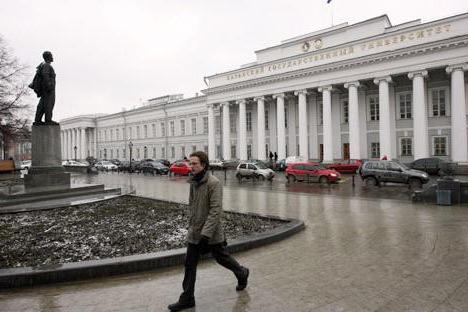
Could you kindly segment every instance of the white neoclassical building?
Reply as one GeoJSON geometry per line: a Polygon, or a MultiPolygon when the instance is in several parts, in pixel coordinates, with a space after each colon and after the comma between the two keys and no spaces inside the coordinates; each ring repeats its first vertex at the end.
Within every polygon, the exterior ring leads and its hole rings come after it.
{"type": "Polygon", "coordinates": [[[128,142],[132,141],[135,159],[152,158],[178,159],[188,155],[194,149],[208,150],[210,158],[267,159],[269,151],[277,152],[279,159],[292,155],[328,162],[338,159],[397,158],[404,161],[433,156],[464,162],[468,161],[467,127],[468,83],[464,73],[468,70],[468,13],[425,23],[417,20],[393,26],[386,15],[350,25],[344,23],[330,28],[285,40],[277,45],[256,51],[256,61],[234,70],[206,77],[207,87],[199,97],[184,99],[179,95],[158,98],[137,109],[104,116],[80,116],[61,121],[64,152],[64,158],[73,158],[75,145],[80,159],[90,155],[100,158],[128,159],[128,142]]]}

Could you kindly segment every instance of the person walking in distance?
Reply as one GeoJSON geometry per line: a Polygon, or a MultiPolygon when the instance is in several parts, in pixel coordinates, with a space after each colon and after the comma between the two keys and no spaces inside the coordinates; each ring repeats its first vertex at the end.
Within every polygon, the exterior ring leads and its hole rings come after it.
{"type": "Polygon", "coordinates": [[[222,185],[219,180],[208,171],[209,165],[209,160],[207,154],[201,151],[196,151],[190,155],[190,165],[192,169],[193,176],[189,181],[190,185],[189,202],[189,221],[187,237],[187,248],[185,262],[185,272],[182,285],[183,291],[177,302],[168,306],[169,311],[179,311],[190,308],[195,306],[195,300],[194,296],[197,266],[201,255],[210,252],[215,260],[224,267],[232,271],[237,279],[236,291],[240,291],[245,289],[247,285],[249,274],[249,269],[240,265],[226,250],[227,245],[221,219],[222,219],[222,185]]]}

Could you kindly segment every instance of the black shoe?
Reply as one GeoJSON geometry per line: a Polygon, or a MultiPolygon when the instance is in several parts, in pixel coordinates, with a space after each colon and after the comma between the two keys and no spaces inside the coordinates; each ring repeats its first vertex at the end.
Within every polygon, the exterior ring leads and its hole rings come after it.
{"type": "Polygon", "coordinates": [[[240,291],[245,289],[247,286],[249,274],[249,270],[248,268],[244,268],[242,275],[238,277],[238,284],[236,287],[236,291],[240,291]]]}
{"type": "Polygon", "coordinates": [[[180,311],[182,310],[191,308],[195,306],[195,301],[193,298],[192,300],[186,301],[181,302],[180,300],[177,302],[169,305],[168,308],[169,310],[173,312],[176,311],[180,311]]]}
{"type": "Polygon", "coordinates": [[[45,125],[45,123],[41,121],[37,121],[33,122],[33,125],[37,126],[40,125],[45,125]]]}

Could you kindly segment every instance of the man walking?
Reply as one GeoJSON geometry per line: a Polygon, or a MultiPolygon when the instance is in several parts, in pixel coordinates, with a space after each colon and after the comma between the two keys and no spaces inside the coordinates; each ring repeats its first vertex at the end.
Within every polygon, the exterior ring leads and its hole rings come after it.
{"type": "Polygon", "coordinates": [[[190,165],[192,169],[193,176],[189,181],[190,185],[189,204],[189,222],[187,238],[188,243],[185,262],[185,273],[182,286],[183,290],[182,294],[177,302],[168,306],[169,311],[179,311],[190,308],[195,306],[195,300],[194,296],[197,265],[201,255],[210,252],[215,260],[221,265],[233,272],[236,277],[238,282],[235,290],[240,291],[246,288],[249,274],[249,270],[238,263],[234,258],[230,256],[226,249],[227,245],[221,220],[222,218],[222,186],[219,180],[208,172],[209,162],[208,157],[205,152],[198,151],[190,154],[190,165]]]}

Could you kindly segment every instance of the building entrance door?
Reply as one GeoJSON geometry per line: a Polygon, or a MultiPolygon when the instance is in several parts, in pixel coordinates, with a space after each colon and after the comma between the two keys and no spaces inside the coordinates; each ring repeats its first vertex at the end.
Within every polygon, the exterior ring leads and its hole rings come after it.
{"type": "Polygon", "coordinates": [[[323,160],[323,144],[320,144],[319,147],[319,157],[321,163],[323,160]]]}
{"type": "Polygon", "coordinates": [[[343,146],[343,159],[345,160],[349,160],[350,158],[350,156],[349,143],[344,143],[343,146]]]}

